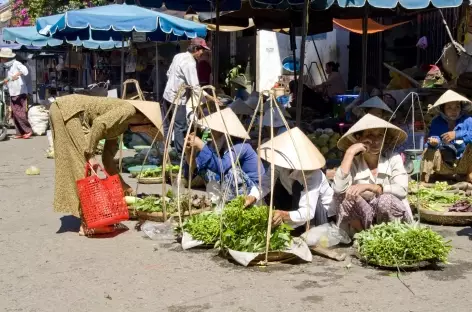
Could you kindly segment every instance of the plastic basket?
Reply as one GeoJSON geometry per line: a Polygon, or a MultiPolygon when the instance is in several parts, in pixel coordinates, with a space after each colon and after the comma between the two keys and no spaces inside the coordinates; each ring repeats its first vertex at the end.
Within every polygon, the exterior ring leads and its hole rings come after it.
{"type": "Polygon", "coordinates": [[[125,201],[120,179],[118,175],[111,176],[99,165],[92,167],[88,162],[85,167],[85,178],[76,181],[78,193],[82,209],[82,214],[84,221],[88,228],[96,228],[111,225],[129,219],[129,212],[125,201]],[[99,169],[104,172],[105,178],[101,179],[94,168],[99,169]]]}

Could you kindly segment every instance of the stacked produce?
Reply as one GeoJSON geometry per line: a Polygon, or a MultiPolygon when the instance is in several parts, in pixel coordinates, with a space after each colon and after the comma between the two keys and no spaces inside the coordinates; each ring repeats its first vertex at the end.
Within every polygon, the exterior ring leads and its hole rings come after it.
{"type": "Polygon", "coordinates": [[[447,263],[447,258],[451,249],[450,242],[446,242],[440,235],[429,228],[418,223],[410,224],[402,223],[398,221],[388,223],[384,223],[374,226],[368,230],[356,234],[358,252],[361,259],[369,264],[388,267],[396,267],[416,265],[422,262],[437,263],[447,263]]]}
{"type": "MultiPolygon", "coordinates": [[[[142,171],[138,176],[138,178],[153,178],[162,177],[162,173],[163,171],[162,166],[160,166],[154,169],[147,169],[142,171]]],[[[166,164],[166,174],[167,176],[171,174],[177,174],[179,171],[180,167],[181,166],[168,164],[167,166],[166,164]]]]}
{"type": "MultiPolygon", "coordinates": [[[[192,217],[183,225],[183,229],[195,239],[203,242],[206,244],[216,244],[214,246],[244,252],[251,252],[255,253],[264,252],[266,248],[266,236],[268,220],[268,207],[264,206],[255,206],[249,209],[244,209],[244,197],[238,197],[227,204],[224,209],[221,218],[221,228],[220,225],[220,217],[213,213],[192,217]],[[220,228],[222,232],[220,236],[220,228]]],[[[285,224],[283,224],[273,229],[270,239],[269,251],[279,251],[287,249],[290,246],[292,239],[290,232],[292,228],[285,224]]]]}
{"type": "Polygon", "coordinates": [[[342,159],[344,153],[337,148],[337,143],[341,136],[340,134],[333,131],[333,129],[328,128],[326,129],[318,129],[312,134],[308,135],[308,137],[317,148],[318,148],[325,158],[330,159],[342,159]]]}
{"type": "Polygon", "coordinates": [[[191,216],[188,220],[186,220],[182,227],[184,231],[190,234],[194,240],[200,241],[207,245],[214,245],[219,240],[220,232],[220,219],[218,215],[212,212],[209,212],[191,216]]]}
{"type": "Polygon", "coordinates": [[[410,203],[414,204],[418,203],[421,208],[440,212],[450,211],[451,212],[471,212],[472,210],[469,198],[459,191],[455,191],[445,182],[437,182],[431,187],[419,187],[418,183],[412,180],[409,184],[409,192],[408,199],[410,203]]]}

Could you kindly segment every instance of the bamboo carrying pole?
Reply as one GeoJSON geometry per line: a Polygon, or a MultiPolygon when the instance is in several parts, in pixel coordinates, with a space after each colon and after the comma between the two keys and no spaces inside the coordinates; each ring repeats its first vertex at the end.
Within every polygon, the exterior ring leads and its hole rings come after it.
{"type": "Polygon", "coordinates": [[[360,96],[364,98],[361,100],[366,100],[367,72],[367,59],[368,37],[368,5],[366,4],[365,6],[363,19],[362,22],[362,32],[363,30],[362,37],[362,86],[361,91],[362,89],[362,93],[360,96]]]}

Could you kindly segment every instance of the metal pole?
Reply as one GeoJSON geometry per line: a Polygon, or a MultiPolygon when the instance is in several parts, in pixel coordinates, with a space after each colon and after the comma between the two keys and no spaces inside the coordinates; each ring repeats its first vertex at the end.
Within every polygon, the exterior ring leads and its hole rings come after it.
{"type": "Polygon", "coordinates": [[[307,32],[308,20],[309,16],[308,12],[309,0],[304,0],[302,27],[302,34],[300,54],[300,65],[299,80],[297,94],[296,123],[297,127],[300,127],[301,123],[302,103],[302,99],[304,83],[304,75],[305,49],[307,32]]]}
{"type": "Polygon", "coordinates": [[[366,83],[367,77],[367,58],[368,36],[368,6],[366,3],[362,24],[363,31],[362,36],[362,94],[359,96],[362,96],[364,101],[365,100],[365,96],[367,81],[366,83]]]}
{"type": "Polygon", "coordinates": [[[322,61],[315,41],[312,36],[312,38],[311,39],[313,43],[317,56],[318,60],[318,62],[320,65],[322,69],[322,72],[326,82],[327,80],[327,75],[325,71],[324,65],[322,61]]]}
{"type": "Polygon", "coordinates": [[[219,68],[218,70],[219,64],[219,46],[220,24],[220,0],[216,0],[216,23],[215,40],[215,44],[213,48],[213,52],[212,54],[214,58],[214,62],[213,77],[214,83],[213,83],[215,88],[218,88],[218,78],[219,68]]]}
{"type": "Polygon", "coordinates": [[[121,72],[121,76],[120,93],[120,97],[124,96],[123,95],[124,89],[123,91],[124,75],[124,34],[122,38],[121,56],[121,66],[120,68],[121,72]]]}
{"type": "Polygon", "coordinates": [[[156,86],[156,96],[155,100],[156,102],[160,100],[159,97],[160,92],[159,87],[159,80],[158,82],[159,76],[159,62],[158,58],[159,54],[158,49],[158,44],[156,41],[155,46],[155,53],[156,57],[155,68],[155,79],[154,83],[156,86]]]}
{"type": "Polygon", "coordinates": [[[35,64],[36,78],[35,82],[36,96],[36,104],[39,104],[40,102],[40,100],[38,88],[38,77],[40,77],[40,75],[38,75],[38,57],[39,53],[36,53],[35,60],[35,64]]]}
{"type": "Polygon", "coordinates": [[[68,78],[69,94],[72,94],[71,79],[71,55],[73,50],[72,45],[69,45],[68,62],[68,78]]]}
{"type": "Polygon", "coordinates": [[[291,26],[290,31],[291,51],[292,49],[294,68],[294,80],[296,84],[298,79],[297,80],[296,57],[296,41],[295,28],[292,22],[291,26]]]}

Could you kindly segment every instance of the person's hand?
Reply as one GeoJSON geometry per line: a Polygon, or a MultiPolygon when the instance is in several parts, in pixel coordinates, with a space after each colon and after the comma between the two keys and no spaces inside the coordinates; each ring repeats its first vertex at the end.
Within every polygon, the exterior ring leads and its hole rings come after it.
{"type": "Polygon", "coordinates": [[[352,145],[347,149],[346,153],[347,155],[354,156],[358,154],[359,153],[363,153],[367,151],[367,146],[363,143],[357,143],[352,145]]]}
{"type": "Polygon", "coordinates": [[[14,81],[18,79],[20,75],[18,74],[16,74],[12,76],[11,79],[12,80],[14,81]]]}
{"type": "Polygon", "coordinates": [[[434,147],[438,145],[439,145],[439,139],[434,137],[430,137],[429,139],[428,137],[428,144],[434,147]]]}
{"type": "Polygon", "coordinates": [[[244,207],[247,208],[255,204],[257,200],[254,196],[246,196],[245,199],[244,207]]]}
{"type": "Polygon", "coordinates": [[[359,196],[363,193],[367,191],[371,191],[374,192],[373,188],[372,190],[372,185],[368,184],[357,184],[349,187],[346,192],[346,199],[353,201],[357,200],[359,196]]]}
{"type": "Polygon", "coordinates": [[[288,212],[279,210],[274,210],[273,213],[272,222],[272,226],[276,227],[283,223],[283,221],[288,219],[289,217],[289,216],[288,212]]]}
{"type": "Polygon", "coordinates": [[[451,131],[444,133],[441,137],[442,141],[448,144],[456,138],[456,134],[455,131],[451,131]]]}
{"type": "Polygon", "coordinates": [[[125,183],[122,184],[123,191],[125,196],[135,196],[136,194],[135,190],[127,184],[125,183]]]}
{"type": "Polygon", "coordinates": [[[196,133],[192,133],[188,135],[187,148],[195,148],[197,151],[201,151],[203,148],[205,144],[199,137],[194,134],[196,133]]]}
{"type": "Polygon", "coordinates": [[[4,84],[8,84],[9,80],[10,79],[4,79],[3,82],[4,84]]]}

